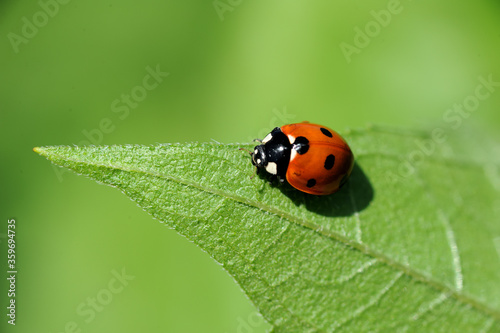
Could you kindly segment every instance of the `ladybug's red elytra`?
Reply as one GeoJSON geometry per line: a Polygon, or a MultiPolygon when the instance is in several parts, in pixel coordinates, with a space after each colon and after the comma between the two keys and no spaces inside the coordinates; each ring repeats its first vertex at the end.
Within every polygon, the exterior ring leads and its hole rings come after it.
{"type": "Polygon", "coordinates": [[[290,185],[303,192],[316,195],[326,195],[336,192],[347,180],[353,168],[354,158],[350,148],[344,139],[336,132],[324,126],[307,122],[302,122],[274,128],[251,153],[252,163],[258,170],[263,169],[272,175],[276,176],[281,183],[286,179],[290,185]]]}

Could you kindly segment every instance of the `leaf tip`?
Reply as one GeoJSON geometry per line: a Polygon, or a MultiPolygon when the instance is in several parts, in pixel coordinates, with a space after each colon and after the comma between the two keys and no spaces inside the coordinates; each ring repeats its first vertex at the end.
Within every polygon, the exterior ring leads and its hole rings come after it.
{"type": "Polygon", "coordinates": [[[44,148],[42,147],[35,147],[34,146],[33,151],[36,153],[42,156],[45,156],[46,154],[46,152],[44,148]]]}

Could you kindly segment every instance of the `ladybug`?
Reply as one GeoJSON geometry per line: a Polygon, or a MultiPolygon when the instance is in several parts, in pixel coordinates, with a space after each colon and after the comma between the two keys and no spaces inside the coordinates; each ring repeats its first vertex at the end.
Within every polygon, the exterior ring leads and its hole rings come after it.
{"type": "Polygon", "coordinates": [[[295,188],[303,192],[315,195],[326,195],[336,192],[347,180],[353,168],[354,162],[354,156],[345,140],[336,132],[324,126],[307,122],[302,122],[274,128],[263,140],[258,140],[261,144],[256,146],[250,154],[252,163],[256,168],[257,172],[262,169],[274,176],[282,183],[286,180],[295,188]]]}

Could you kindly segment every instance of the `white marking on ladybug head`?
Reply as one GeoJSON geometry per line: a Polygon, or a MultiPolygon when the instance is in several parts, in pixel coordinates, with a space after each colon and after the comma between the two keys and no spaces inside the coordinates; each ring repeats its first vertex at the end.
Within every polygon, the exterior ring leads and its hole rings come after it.
{"type": "Polygon", "coordinates": [[[256,161],[259,166],[261,162],[261,159],[257,159],[256,161]]]}
{"type": "Polygon", "coordinates": [[[274,162],[269,162],[265,168],[268,173],[275,175],[277,174],[277,164],[274,162]]]}
{"type": "Polygon", "coordinates": [[[263,142],[264,144],[270,141],[272,138],[273,137],[271,133],[270,133],[262,140],[262,144],[263,142]]]}
{"type": "Polygon", "coordinates": [[[287,136],[289,140],[289,141],[292,145],[294,143],[296,138],[292,135],[290,134],[287,135],[287,136]]]}
{"type": "Polygon", "coordinates": [[[296,150],[295,149],[291,149],[290,161],[292,161],[297,155],[298,154],[296,150]]]}
{"type": "Polygon", "coordinates": [[[256,148],[254,151],[255,156],[257,153],[258,155],[258,150],[256,148]]]}

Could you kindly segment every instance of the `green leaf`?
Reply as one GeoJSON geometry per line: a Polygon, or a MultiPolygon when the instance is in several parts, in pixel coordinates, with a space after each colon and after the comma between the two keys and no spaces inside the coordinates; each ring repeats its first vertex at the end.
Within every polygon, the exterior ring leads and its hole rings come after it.
{"type": "Polygon", "coordinates": [[[468,136],[467,140],[434,134],[434,140],[425,134],[374,127],[368,129],[348,132],[345,136],[355,154],[357,163],[350,180],[344,188],[334,195],[321,197],[304,194],[287,186],[271,186],[265,178],[250,178],[253,172],[248,154],[238,148],[253,148],[251,144],[170,144],[151,146],[42,147],[34,150],[54,163],[119,189],[155,218],[182,234],[205,250],[231,274],[276,332],[389,331],[393,330],[449,332],[453,331],[500,332],[500,245],[498,161],[488,161],[488,151],[478,157],[469,155],[472,137],[468,136]]]}

